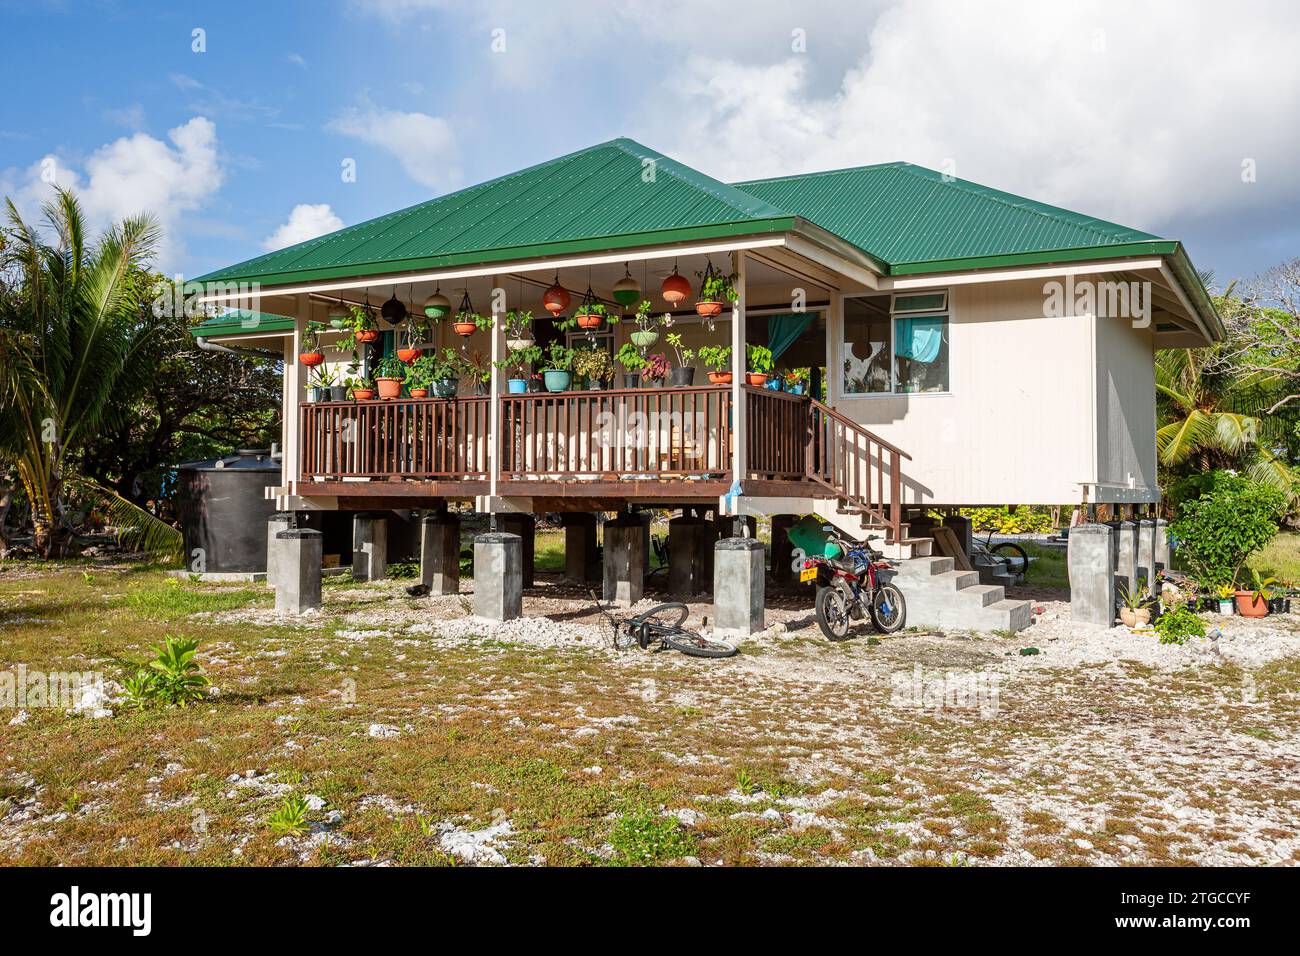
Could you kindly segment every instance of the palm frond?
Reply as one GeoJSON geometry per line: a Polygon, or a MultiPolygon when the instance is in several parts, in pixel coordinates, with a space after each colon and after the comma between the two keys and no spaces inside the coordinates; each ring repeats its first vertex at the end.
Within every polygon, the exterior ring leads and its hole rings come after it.
{"type": "Polygon", "coordinates": [[[111,524],[117,529],[117,541],[120,546],[149,555],[159,561],[179,564],[183,556],[183,540],[181,532],[157,518],[112,490],[86,478],[76,476],[68,482],[86,495],[98,498],[103,505],[111,524]]]}

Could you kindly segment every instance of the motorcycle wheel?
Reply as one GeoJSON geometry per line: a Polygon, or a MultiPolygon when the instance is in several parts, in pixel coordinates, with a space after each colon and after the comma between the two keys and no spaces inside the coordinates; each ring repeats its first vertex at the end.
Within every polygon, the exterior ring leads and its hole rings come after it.
{"type": "Polygon", "coordinates": [[[904,627],[906,619],[906,602],[902,593],[894,584],[885,584],[876,590],[869,611],[873,625],[879,633],[895,633],[904,627]]]}
{"type": "Polygon", "coordinates": [[[835,641],[844,639],[848,634],[851,622],[848,602],[841,590],[833,586],[819,588],[816,596],[815,613],[819,626],[828,639],[835,641]]]}

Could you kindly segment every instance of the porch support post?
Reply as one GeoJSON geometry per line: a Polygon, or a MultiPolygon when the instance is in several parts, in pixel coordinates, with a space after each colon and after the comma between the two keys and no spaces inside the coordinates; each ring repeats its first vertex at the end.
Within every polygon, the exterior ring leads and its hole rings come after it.
{"type": "Polygon", "coordinates": [[[711,554],[716,538],[716,533],[711,524],[702,519],[691,516],[682,516],[670,520],[668,524],[668,549],[669,557],[668,576],[669,592],[676,595],[694,595],[706,591],[709,586],[712,567],[711,554]]]}
{"type": "Polygon", "coordinates": [[[266,583],[268,587],[274,588],[279,580],[283,563],[281,556],[281,549],[277,541],[277,536],[280,532],[290,530],[295,526],[295,516],[293,512],[278,512],[272,514],[268,520],[267,557],[266,566],[266,583]]]}
{"type": "Polygon", "coordinates": [[[353,520],[353,576],[356,581],[372,581],[386,579],[388,518],[386,513],[357,512],[353,520]]]}
{"type": "Polygon", "coordinates": [[[1156,567],[1155,560],[1156,538],[1156,523],[1154,519],[1148,518],[1142,518],[1136,522],[1137,526],[1137,576],[1145,579],[1148,587],[1154,587],[1154,580],[1156,567]]]}
{"type": "Polygon", "coordinates": [[[322,602],[321,582],[322,572],[322,533],[308,529],[292,529],[278,532],[276,536],[277,548],[282,563],[275,591],[275,611],[297,614],[320,607],[322,602]]]}
{"type": "Polygon", "coordinates": [[[1138,536],[1139,526],[1137,521],[1124,520],[1112,523],[1114,528],[1113,547],[1115,554],[1116,585],[1121,584],[1131,592],[1136,593],[1138,576],[1138,536]]]}
{"type": "Polygon", "coordinates": [[[501,371],[497,363],[503,358],[502,348],[504,333],[502,326],[504,318],[504,294],[498,295],[497,291],[500,287],[499,276],[492,276],[493,293],[491,298],[493,326],[491,333],[491,376],[489,385],[490,403],[487,453],[489,466],[489,502],[497,497],[500,469],[498,452],[501,445],[500,426],[500,381],[501,371]]]}
{"type": "Polygon", "coordinates": [[[1076,526],[1069,532],[1067,559],[1070,591],[1072,622],[1107,627],[1113,626],[1116,614],[1115,587],[1115,552],[1112,544],[1113,528],[1105,524],[1088,523],[1076,526]]]}
{"type": "Polygon", "coordinates": [[[732,465],[733,491],[738,495],[741,491],[747,464],[747,422],[744,385],[747,368],[746,351],[746,254],[742,251],[732,252],[732,270],[736,276],[734,284],[738,297],[732,306],[731,336],[732,358],[732,465]]]}
{"type": "Polygon", "coordinates": [[[478,617],[494,621],[507,621],[522,617],[522,542],[519,536],[505,533],[479,534],[474,540],[474,613],[478,617]]]}
{"type": "Polygon", "coordinates": [[[433,595],[450,595],[459,593],[460,563],[460,518],[444,510],[423,518],[421,530],[421,583],[430,589],[429,593],[433,595]]]}
{"type": "Polygon", "coordinates": [[[735,537],[719,540],[715,547],[713,611],[715,620],[714,635],[724,639],[746,637],[763,629],[765,625],[764,585],[764,549],[761,542],[751,537],[735,537]]]}
{"type": "Polygon", "coordinates": [[[798,522],[798,516],[791,514],[781,514],[771,517],[771,568],[774,581],[778,585],[789,585],[793,578],[793,569],[792,565],[794,548],[788,537],[788,531],[798,522]]]}
{"type": "Polygon", "coordinates": [[[644,593],[646,534],[646,526],[637,515],[623,514],[604,523],[603,572],[603,597],[605,601],[628,607],[640,601],[644,593]]]}
{"type": "Polygon", "coordinates": [[[578,584],[585,584],[596,579],[598,573],[596,569],[598,558],[597,535],[597,519],[595,513],[583,512],[564,513],[562,519],[565,529],[565,561],[564,580],[569,583],[578,584]]]}
{"type": "Polygon", "coordinates": [[[1154,519],[1155,530],[1154,553],[1154,568],[1156,572],[1170,568],[1171,557],[1168,530],[1168,522],[1162,518],[1154,519]]]}
{"type": "Polygon", "coordinates": [[[499,529],[505,533],[517,535],[521,538],[522,584],[524,588],[534,587],[535,560],[536,518],[531,514],[510,512],[498,514],[497,519],[499,529]]]}

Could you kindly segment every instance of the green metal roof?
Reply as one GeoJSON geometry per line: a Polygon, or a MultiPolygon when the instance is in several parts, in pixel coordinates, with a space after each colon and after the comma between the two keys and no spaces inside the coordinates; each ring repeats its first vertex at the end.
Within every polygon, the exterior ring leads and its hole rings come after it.
{"type": "Polygon", "coordinates": [[[296,323],[293,318],[267,313],[244,310],[236,310],[209,318],[189,330],[192,335],[198,337],[205,337],[266,332],[292,331],[296,323]]]}
{"type": "Polygon", "coordinates": [[[212,273],[198,281],[258,281],[271,284],[354,275],[361,271],[380,273],[635,246],[649,243],[784,231],[793,227],[795,218],[760,198],[713,179],[628,139],[616,139],[212,273]]]}

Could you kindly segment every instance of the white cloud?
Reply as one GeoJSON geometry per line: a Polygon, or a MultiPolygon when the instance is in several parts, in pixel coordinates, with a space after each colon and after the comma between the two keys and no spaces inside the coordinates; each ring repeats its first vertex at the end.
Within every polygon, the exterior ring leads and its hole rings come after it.
{"type": "Polygon", "coordinates": [[[318,237],[342,228],[344,223],[332,210],[329,204],[321,204],[299,204],[294,207],[287,221],[279,226],[274,232],[263,241],[263,248],[270,252],[318,237]]]}
{"type": "Polygon", "coordinates": [[[396,157],[408,175],[422,185],[442,192],[460,185],[462,172],[458,162],[459,152],[452,128],[446,120],[419,112],[386,111],[368,107],[349,109],[327,124],[327,129],[378,146],[396,157]]]}

